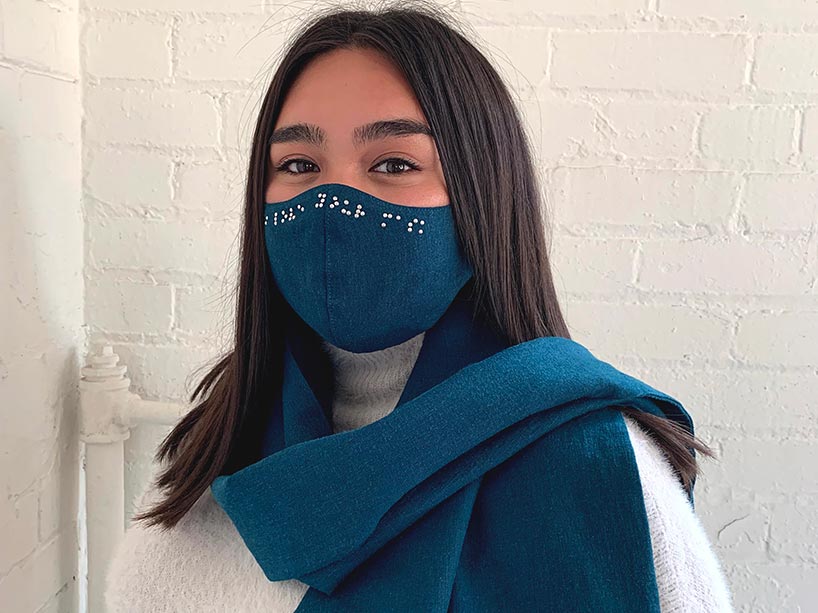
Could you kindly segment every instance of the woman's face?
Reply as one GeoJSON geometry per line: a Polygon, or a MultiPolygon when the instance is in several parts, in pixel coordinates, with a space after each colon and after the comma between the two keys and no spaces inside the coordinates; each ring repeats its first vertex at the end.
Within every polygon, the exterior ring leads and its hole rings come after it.
{"type": "Polygon", "coordinates": [[[422,207],[448,204],[448,195],[435,141],[429,134],[429,127],[410,87],[398,70],[383,56],[372,50],[338,49],[318,57],[301,73],[286,97],[271,140],[265,201],[276,202],[286,200],[312,187],[325,183],[344,183],[393,203],[422,207]]]}

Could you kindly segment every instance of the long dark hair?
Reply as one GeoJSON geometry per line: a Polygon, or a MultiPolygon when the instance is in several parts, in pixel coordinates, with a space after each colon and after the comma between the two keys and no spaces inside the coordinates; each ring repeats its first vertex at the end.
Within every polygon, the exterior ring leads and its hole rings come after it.
{"type": "MultiPolygon", "coordinates": [[[[155,481],[165,498],[133,519],[170,528],[182,518],[219,474],[242,468],[249,452],[243,436],[259,427],[258,418],[281,382],[282,331],[276,323],[282,308],[265,252],[262,205],[269,168],[267,145],[287,92],[306,65],[316,56],[340,48],[365,48],[378,51],[395,63],[410,84],[434,134],[462,246],[475,271],[474,288],[475,304],[486,320],[514,344],[544,336],[570,337],[555,291],[547,247],[548,226],[530,146],[519,111],[502,80],[487,58],[462,34],[458,23],[439,7],[420,2],[371,10],[329,8],[311,18],[295,33],[269,85],[256,122],[246,184],[237,293],[234,346],[204,375],[191,395],[192,410],[173,428],[156,451],[156,462],[168,462],[155,481]]],[[[640,411],[623,408],[656,437],[688,491],[699,468],[690,447],[712,457],[713,451],[674,422],[640,411]]]]}

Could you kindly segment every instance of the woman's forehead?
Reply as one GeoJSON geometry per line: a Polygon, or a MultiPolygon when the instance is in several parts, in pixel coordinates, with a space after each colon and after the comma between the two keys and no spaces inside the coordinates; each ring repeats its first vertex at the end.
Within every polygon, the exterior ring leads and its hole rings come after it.
{"type": "Polygon", "coordinates": [[[300,123],[308,123],[320,126],[334,137],[347,138],[354,136],[353,130],[362,125],[378,120],[398,117],[411,119],[427,123],[411,87],[397,68],[388,60],[373,51],[344,49],[331,52],[317,58],[298,77],[285,97],[276,127],[300,123]]]}

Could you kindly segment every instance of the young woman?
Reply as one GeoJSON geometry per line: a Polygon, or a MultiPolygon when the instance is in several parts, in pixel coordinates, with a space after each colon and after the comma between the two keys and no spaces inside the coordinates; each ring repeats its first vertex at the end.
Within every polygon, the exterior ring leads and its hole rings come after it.
{"type": "Polygon", "coordinates": [[[194,408],[172,431],[156,453],[163,470],[144,495],[108,574],[107,599],[112,611],[641,611],[731,611],[724,575],[692,506],[698,452],[714,454],[694,436],[691,417],[677,400],[600,360],[569,336],[554,292],[535,170],[520,116],[497,72],[444,13],[424,7],[325,12],[305,25],[289,47],[267,91],[256,125],[247,182],[234,346],[193,391],[194,408]]]}

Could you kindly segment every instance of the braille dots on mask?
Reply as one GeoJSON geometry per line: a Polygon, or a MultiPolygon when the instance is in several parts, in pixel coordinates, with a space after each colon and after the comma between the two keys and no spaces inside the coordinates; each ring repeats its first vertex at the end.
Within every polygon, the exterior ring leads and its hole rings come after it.
{"type": "MultiPolygon", "coordinates": [[[[302,205],[299,204],[294,207],[290,207],[285,211],[283,210],[274,212],[273,217],[273,225],[276,226],[280,223],[283,224],[287,221],[292,221],[297,217],[296,210],[303,212],[306,210],[302,205]]],[[[266,214],[264,224],[268,226],[269,218],[269,214],[266,214]]]]}
{"type": "MultiPolygon", "coordinates": [[[[418,220],[418,218],[413,218],[412,221],[408,221],[406,224],[406,232],[413,232],[416,226],[421,225],[425,225],[425,220],[418,220]]],[[[385,219],[380,224],[382,228],[386,228],[388,225],[387,221],[394,218],[395,221],[401,221],[401,215],[394,215],[391,213],[383,213],[382,216],[385,219]]],[[[417,228],[417,234],[423,234],[423,228],[417,228]]]]}
{"type": "MultiPolygon", "coordinates": [[[[365,217],[366,213],[361,203],[356,203],[353,208],[348,199],[341,200],[338,196],[332,195],[327,208],[337,210],[341,214],[352,219],[359,219],[365,217]]],[[[304,212],[305,208],[300,204],[284,210],[274,212],[272,219],[274,226],[295,220],[298,216],[298,212],[304,212]]],[[[406,231],[422,235],[425,223],[423,219],[414,218],[404,221],[406,231]]],[[[402,215],[391,213],[382,213],[381,228],[387,228],[389,220],[402,221],[402,215]]],[[[328,193],[317,193],[317,201],[313,204],[314,209],[323,208],[327,201],[328,193]]],[[[269,223],[270,217],[268,213],[265,217],[265,227],[269,223]]]]}

